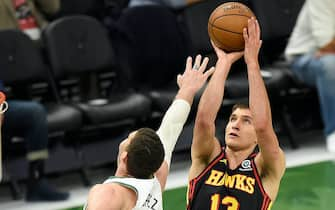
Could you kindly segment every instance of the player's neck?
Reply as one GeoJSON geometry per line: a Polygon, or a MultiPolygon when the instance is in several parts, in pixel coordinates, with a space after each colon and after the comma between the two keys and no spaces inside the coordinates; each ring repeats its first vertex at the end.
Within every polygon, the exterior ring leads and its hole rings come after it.
{"type": "Polygon", "coordinates": [[[229,163],[229,167],[230,169],[234,169],[240,165],[242,161],[249,157],[250,154],[252,153],[253,149],[237,150],[233,150],[228,147],[227,146],[225,150],[226,156],[227,158],[229,163]]]}
{"type": "Polygon", "coordinates": [[[129,175],[127,170],[126,170],[122,167],[118,167],[115,173],[115,176],[120,177],[131,177],[133,176],[129,175]]]}

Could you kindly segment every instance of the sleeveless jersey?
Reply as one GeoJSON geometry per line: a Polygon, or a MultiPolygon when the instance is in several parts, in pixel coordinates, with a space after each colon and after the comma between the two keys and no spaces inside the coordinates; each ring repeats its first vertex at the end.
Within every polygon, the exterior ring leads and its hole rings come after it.
{"type": "MultiPolygon", "coordinates": [[[[142,179],[123,177],[117,177],[113,176],[105,180],[103,184],[114,183],[116,183],[128,188],[132,190],[136,193],[137,197],[136,206],[132,209],[135,210],[163,210],[163,208],[161,186],[157,178],[156,177],[151,179],[142,179]]],[[[84,210],[86,210],[87,203],[86,203],[83,209],[84,210]]]]}
{"type": "Polygon", "coordinates": [[[118,177],[110,177],[103,183],[117,183],[132,190],[136,192],[137,196],[136,206],[132,209],[134,210],[162,210],[163,208],[162,197],[161,186],[157,178],[147,179],[128,178],[118,177]]]}
{"type": "Polygon", "coordinates": [[[224,148],[222,148],[222,152],[215,158],[199,176],[191,180],[188,185],[188,200],[187,209],[190,210],[266,210],[271,209],[271,205],[272,203],[269,197],[264,190],[254,160],[256,153],[252,154],[246,159],[234,170],[229,169],[229,164],[225,156],[224,148]]]}

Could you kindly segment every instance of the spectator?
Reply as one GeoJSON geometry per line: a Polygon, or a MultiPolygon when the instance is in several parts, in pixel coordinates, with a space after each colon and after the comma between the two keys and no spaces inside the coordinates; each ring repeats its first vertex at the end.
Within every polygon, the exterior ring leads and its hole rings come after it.
{"type": "Polygon", "coordinates": [[[285,53],[287,60],[291,62],[291,69],[296,74],[297,78],[309,85],[316,87],[318,93],[324,127],[324,132],[326,139],[326,146],[328,151],[335,154],[335,2],[332,0],[306,0],[301,10],[294,28],[286,48],[285,53]]]}
{"type": "MultiPolygon", "coordinates": [[[[48,133],[46,113],[42,105],[33,101],[11,100],[7,100],[9,108],[4,114],[2,130],[3,129],[4,140],[8,140],[12,137],[23,137],[25,140],[27,151],[26,157],[29,163],[28,176],[26,195],[26,201],[55,201],[66,200],[69,196],[69,194],[64,192],[59,192],[48,184],[44,176],[44,165],[45,160],[48,156],[48,152],[47,148],[48,144],[48,133]]],[[[3,82],[0,79],[0,91],[4,92],[3,82]]]]}
{"type": "Polygon", "coordinates": [[[26,33],[31,39],[36,40],[40,39],[41,30],[48,24],[43,14],[53,14],[57,12],[60,6],[60,0],[0,0],[0,29],[19,29],[26,33]]]}

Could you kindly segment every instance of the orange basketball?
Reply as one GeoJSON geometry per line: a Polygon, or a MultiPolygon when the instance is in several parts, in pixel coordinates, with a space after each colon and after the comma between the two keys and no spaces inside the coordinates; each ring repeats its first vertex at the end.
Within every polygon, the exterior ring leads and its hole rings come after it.
{"type": "Polygon", "coordinates": [[[251,9],[245,5],[241,3],[237,2],[228,2],[220,5],[212,12],[209,18],[208,23],[208,33],[210,38],[214,43],[218,47],[222,49],[227,52],[243,51],[244,47],[243,28],[247,27],[247,23],[248,19],[255,16],[251,9]]]}
{"type": "Polygon", "coordinates": [[[2,92],[0,90],[0,104],[2,104],[6,99],[6,95],[2,92]]]}

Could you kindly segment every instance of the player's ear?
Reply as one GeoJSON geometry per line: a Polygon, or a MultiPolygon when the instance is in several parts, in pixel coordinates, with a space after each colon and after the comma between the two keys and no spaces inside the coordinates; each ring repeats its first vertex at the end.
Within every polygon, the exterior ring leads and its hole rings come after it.
{"type": "Polygon", "coordinates": [[[128,152],[127,151],[123,151],[120,156],[120,161],[125,164],[127,163],[128,156],[128,152]]]}

